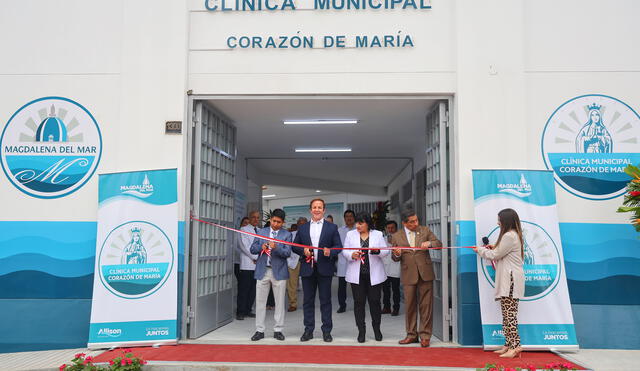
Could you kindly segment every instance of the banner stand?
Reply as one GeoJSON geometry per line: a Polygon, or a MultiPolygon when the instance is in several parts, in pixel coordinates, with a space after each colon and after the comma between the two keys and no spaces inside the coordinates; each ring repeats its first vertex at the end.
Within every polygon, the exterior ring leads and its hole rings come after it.
{"type": "Polygon", "coordinates": [[[178,233],[177,206],[177,169],[168,169],[105,174],[99,176],[99,202],[97,223],[96,256],[88,348],[109,348],[127,346],[177,344],[177,270],[178,254],[177,237],[178,233]]]}
{"type": "MultiPolygon", "coordinates": [[[[472,170],[473,178],[475,213],[477,242],[480,246],[482,236],[487,236],[492,244],[496,243],[499,233],[497,217],[499,211],[506,208],[514,209],[519,215],[523,229],[524,249],[525,297],[520,300],[518,318],[518,328],[523,348],[529,350],[577,350],[578,346],[566,280],[565,268],[558,219],[553,171],[523,170],[472,170]]],[[[502,331],[502,319],[499,301],[494,301],[494,289],[495,271],[490,261],[478,257],[477,268],[484,348],[488,350],[503,346],[505,341],[502,331]]]]}

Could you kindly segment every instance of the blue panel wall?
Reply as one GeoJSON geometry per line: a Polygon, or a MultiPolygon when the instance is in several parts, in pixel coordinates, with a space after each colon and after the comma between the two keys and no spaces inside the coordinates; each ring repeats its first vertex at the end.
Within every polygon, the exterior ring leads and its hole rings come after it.
{"type": "MultiPolygon", "coordinates": [[[[91,307],[97,224],[93,222],[0,222],[0,334],[0,352],[8,352],[83,347],[87,345],[91,307]]],[[[178,224],[178,287],[182,287],[184,267],[184,221],[178,224]]],[[[178,311],[181,307],[182,290],[178,290],[178,311]]]]}
{"type": "MultiPolygon", "coordinates": [[[[566,267],[569,292],[579,345],[584,348],[640,349],[640,241],[639,236],[632,226],[625,224],[560,223],[560,228],[566,267]]],[[[457,249],[458,286],[458,330],[459,342],[464,345],[481,345],[482,341],[475,253],[469,250],[457,249]]],[[[474,221],[462,221],[457,223],[456,236],[457,246],[476,245],[475,226],[474,221]]]]}

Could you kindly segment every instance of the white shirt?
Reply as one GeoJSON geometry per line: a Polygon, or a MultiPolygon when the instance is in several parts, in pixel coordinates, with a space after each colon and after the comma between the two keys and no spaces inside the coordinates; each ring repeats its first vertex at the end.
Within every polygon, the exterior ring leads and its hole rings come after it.
{"type": "MultiPolygon", "coordinates": [[[[255,270],[255,265],[254,261],[257,260],[258,256],[250,253],[250,248],[254,240],[253,236],[242,234],[239,240],[238,247],[240,254],[240,270],[255,270]]],[[[240,229],[243,231],[253,233],[255,234],[257,228],[250,224],[240,229]]]]}
{"type": "MultiPolygon", "coordinates": [[[[387,254],[383,259],[385,272],[388,277],[400,278],[401,269],[400,266],[400,261],[396,262],[392,260],[391,254],[387,254]]],[[[391,236],[385,236],[385,240],[387,241],[387,246],[392,247],[388,239],[391,236]]]]}
{"type": "MultiPolygon", "coordinates": [[[[310,229],[310,238],[312,242],[312,246],[317,247],[319,247],[319,242],[324,221],[324,219],[320,219],[319,221],[315,221],[311,220],[310,229]]],[[[317,261],[318,257],[318,249],[314,249],[314,261],[318,262],[317,261]]]]}
{"type": "MultiPolygon", "coordinates": [[[[295,269],[298,264],[299,264],[299,260],[300,256],[292,251],[291,249],[291,254],[287,260],[287,264],[290,269],[295,269]]],[[[292,241],[294,241],[297,233],[297,230],[290,233],[292,233],[292,241]]]]}
{"type": "MultiPolygon", "coordinates": [[[[344,254],[339,254],[338,256],[337,277],[345,277],[346,273],[347,265],[347,258],[342,255],[344,254]]],[[[338,230],[340,237],[342,245],[344,246],[345,241],[347,233],[355,229],[355,225],[351,228],[345,225],[339,228],[338,230]]]]}

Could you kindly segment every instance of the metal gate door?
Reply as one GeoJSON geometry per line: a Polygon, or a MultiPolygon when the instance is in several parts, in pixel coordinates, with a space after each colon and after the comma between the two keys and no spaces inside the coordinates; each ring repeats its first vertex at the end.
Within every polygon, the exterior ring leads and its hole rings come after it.
{"type": "MultiPolygon", "coordinates": [[[[426,118],[427,153],[424,184],[424,197],[426,205],[425,218],[425,223],[447,247],[449,243],[448,233],[449,187],[447,145],[447,107],[445,102],[439,102],[426,118]]],[[[435,275],[433,301],[433,334],[443,341],[450,341],[450,324],[451,320],[449,298],[449,253],[447,249],[440,250],[430,250],[435,275]]]]}
{"type": "MultiPolygon", "coordinates": [[[[229,120],[201,101],[194,104],[194,119],[192,183],[191,201],[193,217],[233,228],[236,146],[236,130],[229,120]]],[[[233,310],[233,271],[232,248],[233,237],[229,231],[203,223],[195,222],[191,225],[189,318],[189,337],[196,338],[231,321],[233,310]]]]}

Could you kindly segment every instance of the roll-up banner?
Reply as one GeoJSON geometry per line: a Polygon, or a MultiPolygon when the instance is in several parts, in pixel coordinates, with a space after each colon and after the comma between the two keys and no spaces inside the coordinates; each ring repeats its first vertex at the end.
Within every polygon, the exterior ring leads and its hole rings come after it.
{"type": "MultiPolygon", "coordinates": [[[[495,244],[499,234],[497,219],[498,211],[507,208],[514,209],[519,215],[523,229],[524,251],[525,296],[520,300],[518,318],[519,324],[518,328],[523,349],[578,349],[566,279],[563,252],[560,236],[553,172],[532,170],[473,170],[473,179],[477,243],[481,245],[481,238],[487,235],[491,244],[495,244]]],[[[478,258],[478,280],[484,347],[489,350],[504,345],[505,341],[502,330],[502,319],[499,301],[494,300],[495,271],[490,260],[478,258]]]]}
{"type": "Polygon", "coordinates": [[[92,306],[88,347],[93,348],[140,345],[172,344],[177,342],[177,170],[168,169],[105,174],[99,176],[99,202],[97,224],[96,255],[92,306]]]}

